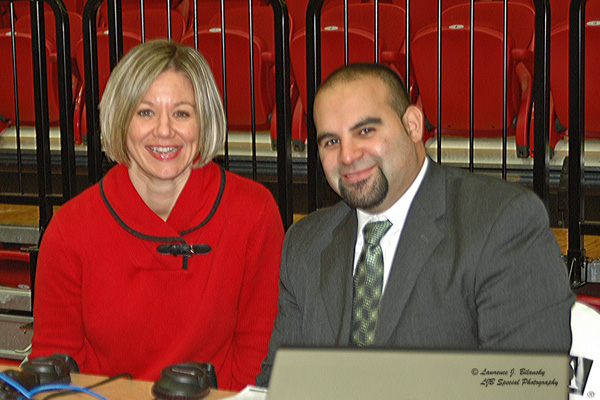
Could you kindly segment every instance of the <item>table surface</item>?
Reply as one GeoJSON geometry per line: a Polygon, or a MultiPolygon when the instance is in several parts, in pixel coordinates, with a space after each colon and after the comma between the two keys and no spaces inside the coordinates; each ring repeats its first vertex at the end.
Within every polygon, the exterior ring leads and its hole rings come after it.
{"type": "MultiPolygon", "coordinates": [[[[121,378],[97,387],[93,389],[93,391],[111,400],[152,400],[151,388],[154,383],[150,381],[132,380],[121,378]]],[[[106,377],[93,375],[81,374],[71,374],[71,384],[82,387],[90,386],[107,378],[106,377]]],[[[223,399],[235,395],[235,392],[219,390],[211,390],[209,394],[204,399],[208,400],[223,399]]],[[[65,398],[69,400],[82,399],[88,400],[95,398],[83,393],[74,393],[66,397],[62,396],[57,399],[65,398]]],[[[35,396],[35,399],[42,399],[50,395],[55,392],[46,392],[35,396]]],[[[0,365],[0,371],[4,371],[10,369],[15,369],[15,367],[0,365]]]]}

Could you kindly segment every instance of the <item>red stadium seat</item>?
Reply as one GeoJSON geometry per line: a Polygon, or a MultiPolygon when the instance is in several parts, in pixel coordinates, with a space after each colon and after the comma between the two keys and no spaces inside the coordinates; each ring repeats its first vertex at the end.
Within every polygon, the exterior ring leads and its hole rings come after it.
{"type": "MultiPolygon", "coordinates": [[[[70,47],[72,63],[71,62],[73,96],[76,96],[77,89],[83,76],[83,71],[78,71],[74,53],[77,43],[81,40],[83,31],[82,24],[82,19],[81,15],[71,11],[68,12],[69,25],[70,47]]],[[[56,26],[54,13],[46,9],[45,16],[45,30],[46,40],[51,43],[54,52],[50,55],[51,60],[55,60],[57,47],[56,42],[56,26]]],[[[31,26],[30,15],[28,14],[18,19],[15,23],[15,31],[26,33],[31,33],[31,26]]]]}
{"type": "MultiPolygon", "coordinates": [[[[473,124],[476,137],[498,137],[502,135],[503,93],[503,34],[495,30],[476,26],[474,33],[474,116],[473,124]]],[[[470,122],[469,94],[470,82],[470,28],[461,24],[442,27],[442,97],[441,101],[442,113],[442,134],[465,136],[469,134],[470,122]]],[[[430,124],[437,128],[437,56],[438,34],[436,25],[421,30],[413,40],[411,46],[412,60],[423,109],[430,124]]],[[[517,142],[526,143],[525,124],[518,121],[527,121],[528,108],[531,98],[531,79],[529,75],[515,69],[516,61],[513,55],[514,41],[509,36],[507,66],[507,118],[504,122],[510,135],[517,135],[517,142]],[[512,121],[516,118],[521,131],[517,133],[512,121]]]]}
{"type": "MultiPolygon", "coordinates": [[[[101,30],[97,32],[98,70],[99,98],[101,98],[108,79],[110,75],[109,50],[109,40],[108,31],[101,30]]],[[[85,105],[85,83],[84,80],[77,91],[74,110],[74,131],[75,141],[78,145],[83,142],[83,136],[87,134],[87,129],[85,105]]],[[[123,44],[124,54],[137,45],[141,43],[141,37],[128,32],[123,32],[123,44]]],[[[78,67],[83,77],[84,65],[84,57],[83,40],[80,40],[75,49],[75,55],[78,67]]]]}
{"type": "MultiPolygon", "coordinates": [[[[322,81],[338,68],[344,65],[345,59],[345,38],[343,26],[321,26],[321,75],[322,81]]],[[[291,63],[295,73],[298,90],[300,95],[299,100],[303,106],[301,114],[296,108],[294,112],[294,118],[306,118],[307,90],[306,51],[306,33],[303,29],[294,37],[290,45],[291,63]]],[[[361,30],[349,28],[347,33],[348,39],[348,62],[373,62],[375,58],[375,40],[373,34],[361,30]]],[[[384,40],[380,37],[379,46],[379,59],[381,63],[389,66],[396,71],[402,69],[405,57],[400,51],[388,51],[384,40]]],[[[306,131],[293,131],[291,137],[295,140],[306,141],[306,131]]],[[[306,126],[301,119],[292,123],[295,128],[303,128],[306,126]]]]}
{"type": "Polygon", "coordinates": [[[16,249],[4,249],[0,243],[0,286],[27,288],[30,288],[30,260],[29,253],[27,252],[16,249]]]}
{"type": "MultiPolygon", "coordinates": [[[[227,100],[226,105],[229,130],[235,130],[250,131],[252,126],[250,55],[250,39],[248,33],[231,29],[225,30],[227,77],[227,100]]],[[[274,53],[267,51],[267,45],[260,38],[255,36],[253,40],[253,54],[255,106],[255,123],[256,129],[263,130],[269,129],[269,120],[274,107],[274,83],[270,81],[272,77],[271,69],[274,63],[274,53]]],[[[211,68],[218,87],[222,93],[223,84],[221,38],[221,28],[199,30],[198,35],[198,49],[206,59],[211,68]]],[[[194,35],[192,31],[182,39],[182,43],[194,47],[194,35]]]]}
{"type": "MultiPolygon", "coordinates": [[[[269,5],[254,5],[252,9],[253,27],[253,34],[265,43],[265,51],[268,51],[274,57],[275,52],[274,17],[273,8],[269,5]]],[[[248,6],[242,7],[226,8],[225,13],[225,20],[226,28],[245,32],[249,32],[249,21],[248,6]]],[[[275,91],[274,87],[275,79],[275,65],[272,64],[269,72],[270,76],[265,82],[269,86],[265,89],[268,95],[273,96],[269,101],[275,104],[275,91]]],[[[208,26],[209,29],[221,29],[221,15],[219,12],[210,19],[208,26]]],[[[271,137],[274,143],[277,134],[276,121],[276,111],[274,108],[270,123],[271,137]]],[[[294,84],[295,80],[293,71],[290,67],[290,74],[292,99],[292,105],[297,97],[297,91],[294,92],[294,84]]],[[[289,23],[290,39],[294,23],[293,19],[290,17],[289,23]]]]}
{"type": "MultiPolygon", "coordinates": [[[[533,50],[533,37],[535,21],[535,15],[534,10],[531,6],[521,3],[510,1],[507,6],[508,18],[508,32],[514,41],[515,48],[522,49],[529,49],[533,50]]],[[[477,26],[489,28],[503,33],[503,24],[504,2],[497,0],[495,1],[480,1],[474,3],[474,21],[477,26]]],[[[445,10],[442,15],[442,20],[444,25],[457,24],[461,23],[468,26],[470,23],[470,3],[456,5],[445,10]]]]}
{"type": "Polygon", "coordinates": [[[10,29],[11,23],[11,17],[10,12],[9,3],[0,3],[0,30],[9,29],[10,29]]]}
{"type": "Polygon", "coordinates": [[[578,294],[577,297],[577,301],[584,303],[590,306],[596,308],[600,313],[600,297],[596,296],[580,294],[578,294]]]}
{"type": "MultiPolygon", "coordinates": [[[[12,4],[14,4],[15,18],[18,19],[30,15],[30,7],[29,2],[17,1],[12,4]]],[[[81,16],[83,11],[84,1],[82,0],[63,0],[68,12],[77,14],[81,16]]],[[[3,2],[5,3],[0,4],[0,15],[4,15],[5,28],[10,28],[10,11],[8,2],[3,2]]],[[[52,13],[52,9],[49,4],[45,4],[45,12],[49,12],[52,13]]]]}
{"type": "MultiPolygon", "coordinates": [[[[507,33],[513,41],[514,46],[510,54],[515,61],[512,85],[513,103],[515,108],[519,109],[523,96],[529,96],[530,87],[534,70],[534,31],[535,21],[534,10],[527,0],[512,1],[507,4],[507,33]]],[[[474,3],[474,22],[477,27],[483,27],[503,33],[504,15],[504,2],[499,0],[492,1],[479,1],[474,3]]],[[[527,134],[527,123],[533,119],[527,117],[524,110],[523,118],[518,118],[515,132],[518,155],[522,157],[533,154],[533,134],[527,134]]],[[[470,2],[447,8],[442,15],[443,26],[470,26],[470,2]]],[[[551,148],[554,148],[560,137],[554,129],[550,136],[551,148]]],[[[531,133],[533,128],[529,127],[531,133]]]]}
{"type": "MultiPolygon", "coordinates": [[[[411,0],[410,5],[410,34],[411,42],[417,32],[427,26],[437,23],[438,19],[438,0],[411,0]]],[[[442,0],[442,12],[447,9],[458,4],[468,3],[470,0],[442,0]]],[[[406,3],[405,0],[392,0],[391,2],[404,7],[406,3]]]]}
{"type": "MultiPolygon", "coordinates": [[[[600,138],[600,76],[597,69],[600,64],[600,54],[598,50],[600,46],[600,1],[591,1],[587,1],[586,14],[585,41],[585,121],[586,137],[600,138]]],[[[550,59],[551,63],[550,74],[550,84],[556,115],[561,125],[568,129],[569,125],[569,30],[568,23],[553,29],[551,33],[551,50],[550,59]]]]}
{"type": "MultiPolygon", "coordinates": [[[[168,24],[168,17],[167,10],[163,8],[149,8],[144,11],[144,39],[149,40],[169,37],[168,24]]],[[[131,33],[141,37],[141,14],[139,9],[127,9],[122,11],[122,23],[123,31],[131,33]]],[[[179,42],[183,36],[186,29],[186,22],[183,16],[177,10],[171,10],[171,39],[179,42]]]]}
{"type": "MultiPolygon", "coordinates": [[[[81,40],[83,31],[82,26],[82,19],[81,15],[70,11],[68,13],[69,22],[70,46],[72,58],[74,58],[74,50],[78,42],[81,40]]],[[[54,47],[56,47],[56,28],[54,12],[50,11],[45,13],[45,28],[46,40],[51,42],[54,47]]],[[[18,19],[15,23],[15,31],[26,33],[31,33],[31,24],[30,15],[28,14],[18,19]]]]}
{"type": "MultiPolygon", "coordinates": [[[[176,11],[183,16],[186,24],[188,23],[188,19],[191,15],[191,0],[171,0],[171,10],[176,11]]],[[[99,8],[98,13],[98,27],[108,27],[108,16],[107,3],[103,2],[99,8]]],[[[166,11],[166,6],[167,2],[164,0],[144,0],[144,10],[148,11],[152,9],[158,9],[166,11]]],[[[127,10],[137,10],[139,13],[140,7],[140,0],[121,0],[121,7],[122,13],[127,10]]]]}
{"type": "MultiPolygon", "coordinates": [[[[253,33],[256,37],[260,38],[265,45],[264,51],[268,51],[274,55],[275,50],[274,19],[273,11],[272,7],[268,5],[264,6],[253,6],[253,33]]],[[[225,12],[225,20],[226,28],[244,32],[249,32],[249,16],[247,7],[236,7],[234,8],[227,8],[225,12]]],[[[217,30],[221,29],[221,16],[219,12],[218,14],[212,17],[208,24],[207,28],[213,30],[217,30]]],[[[275,82],[275,69],[273,64],[270,72],[272,76],[268,82],[275,82]]],[[[270,94],[273,88],[268,88],[270,94]]],[[[290,21],[290,32],[292,23],[294,22],[290,21]]]]}
{"type": "MultiPolygon", "coordinates": [[[[395,4],[381,3],[379,6],[379,35],[384,39],[388,49],[391,50],[401,51],[405,45],[406,21],[406,14],[405,9],[395,4]]],[[[374,34],[375,9],[374,4],[364,3],[350,3],[348,6],[348,27],[354,29],[358,29],[374,34]]],[[[344,26],[344,6],[340,5],[324,11],[321,16],[321,26],[344,26]]]]}
{"type": "MultiPolygon", "coordinates": [[[[403,55],[405,54],[406,26],[406,14],[405,9],[395,4],[387,3],[381,3],[379,6],[379,37],[384,40],[387,50],[393,52],[398,52],[403,55]]],[[[349,29],[355,29],[375,35],[375,8],[373,3],[350,3],[348,6],[348,25],[349,29]]],[[[333,26],[344,27],[344,5],[331,8],[322,12],[321,23],[321,27],[329,27],[333,26]]],[[[405,75],[405,62],[394,62],[395,69],[403,78],[405,75]]]]}
{"type": "MultiPolygon", "coordinates": [[[[252,10],[253,22],[253,31],[254,35],[259,37],[266,44],[269,51],[274,52],[275,48],[274,21],[273,8],[269,5],[254,5],[252,10]]],[[[247,32],[249,32],[249,23],[248,6],[228,8],[225,11],[225,20],[226,28],[247,32]]],[[[208,29],[221,28],[221,17],[220,12],[212,16],[208,24],[208,29]]],[[[290,20],[290,33],[293,29],[294,20],[290,20]]]]}
{"type": "MultiPolygon", "coordinates": [[[[79,71],[77,65],[74,52],[77,44],[82,39],[82,16],[69,10],[68,14],[71,58],[72,82],[72,91],[74,99],[76,99],[78,89],[83,78],[83,70],[79,71]]],[[[54,13],[50,10],[46,9],[44,22],[45,26],[46,41],[51,44],[52,52],[49,59],[55,66],[56,60],[57,45],[56,32],[56,26],[54,13]]],[[[28,14],[18,19],[15,23],[15,31],[30,34],[31,30],[31,24],[30,15],[28,14]]],[[[81,143],[76,137],[76,145],[81,143]]]]}
{"type": "MultiPolygon", "coordinates": [[[[19,119],[21,123],[34,124],[36,119],[33,82],[32,45],[31,34],[15,32],[15,41],[17,65],[19,104],[19,119]]],[[[5,61],[0,64],[0,84],[3,89],[3,94],[0,98],[0,115],[13,121],[16,121],[14,94],[14,83],[12,49],[11,32],[0,35],[0,54],[4,55],[5,61]]],[[[48,92],[48,115],[50,124],[58,124],[59,120],[58,89],[55,64],[50,61],[50,54],[56,52],[51,43],[48,39],[44,48],[47,62],[48,92]]]]}
{"type": "Polygon", "coordinates": [[[292,36],[298,31],[305,28],[306,15],[306,11],[308,0],[290,0],[286,2],[288,10],[288,14],[290,18],[294,21],[294,29],[293,31],[290,26],[290,32],[292,36]]]}
{"type": "Polygon", "coordinates": [[[0,134],[7,128],[10,126],[10,120],[4,118],[6,117],[3,116],[1,117],[0,118],[0,134]]]}
{"type": "MultiPolygon", "coordinates": [[[[292,36],[295,36],[295,34],[305,29],[306,25],[306,14],[308,2],[310,0],[290,0],[285,2],[288,9],[288,13],[290,17],[294,22],[294,30],[290,29],[292,36]]],[[[343,0],[324,0],[322,8],[322,14],[327,10],[332,7],[336,7],[343,4],[343,0]]],[[[360,3],[362,0],[348,0],[348,4],[360,3]]]]}
{"type": "MultiPolygon", "coordinates": [[[[221,9],[220,0],[197,0],[197,22],[200,29],[206,28],[211,20],[217,16],[220,16],[221,9]]],[[[226,10],[233,9],[248,8],[248,1],[244,0],[225,0],[224,5],[226,10]]],[[[188,31],[192,31],[194,21],[193,17],[194,13],[193,8],[193,2],[189,0],[190,4],[189,9],[189,14],[188,31]]],[[[255,0],[253,3],[253,7],[257,7],[268,6],[268,0],[255,0]]]]}
{"type": "Polygon", "coordinates": [[[568,24],[569,18],[569,14],[570,0],[549,0],[551,12],[551,28],[553,29],[558,26],[565,24],[568,24]]]}

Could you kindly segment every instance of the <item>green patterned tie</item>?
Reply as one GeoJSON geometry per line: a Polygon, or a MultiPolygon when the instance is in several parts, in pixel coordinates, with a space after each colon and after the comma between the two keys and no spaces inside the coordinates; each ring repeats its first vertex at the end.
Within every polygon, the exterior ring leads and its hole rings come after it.
{"type": "Polygon", "coordinates": [[[393,224],[389,220],[377,222],[370,222],[363,228],[364,238],[364,243],[354,279],[353,288],[353,308],[351,332],[351,340],[354,345],[362,347],[372,345],[374,340],[380,302],[382,296],[383,278],[383,256],[380,241],[393,224]]]}

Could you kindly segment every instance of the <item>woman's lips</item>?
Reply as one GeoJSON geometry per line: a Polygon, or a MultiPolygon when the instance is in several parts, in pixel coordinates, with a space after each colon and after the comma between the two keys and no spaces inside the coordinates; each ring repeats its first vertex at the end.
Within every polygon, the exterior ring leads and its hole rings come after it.
{"type": "Polygon", "coordinates": [[[178,154],[181,148],[180,146],[146,146],[147,149],[151,154],[154,158],[161,160],[169,160],[175,158],[178,154]]]}

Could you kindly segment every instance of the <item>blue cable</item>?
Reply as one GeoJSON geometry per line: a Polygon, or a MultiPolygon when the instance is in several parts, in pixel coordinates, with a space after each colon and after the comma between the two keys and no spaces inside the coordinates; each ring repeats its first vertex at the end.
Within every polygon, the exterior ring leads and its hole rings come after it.
{"type": "Polygon", "coordinates": [[[2,372],[0,372],[0,380],[4,381],[6,383],[17,391],[27,399],[31,399],[33,397],[32,396],[24,386],[14,379],[2,372]]]}
{"type": "Polygon", "coordinates": [[[95,392],[85,388],[71,385],[69,384],[64,384],[56,383],[54,384],[46,384],[36,387],[29,391],[29,392],[32,397],[37,394],[43,392],[47,391],[62,390],[67,390],[81,392],[97,398],[103,400],[108,400],[108,399],[95,392]]]}
{"type": "Polygon", "coordinates": [[[101,400],[108,400],[108,399],[86,388],[75,386],[69,384],[53,383],[41,385],[34,388],[29,391],[17,381],[4,373],[0,372],[0,381],[3,381],[13,388],[27,399],[31,400],[36,394],[47,391],[62,390],[67,390],[81,392],[97,398],[101,400]]]}

